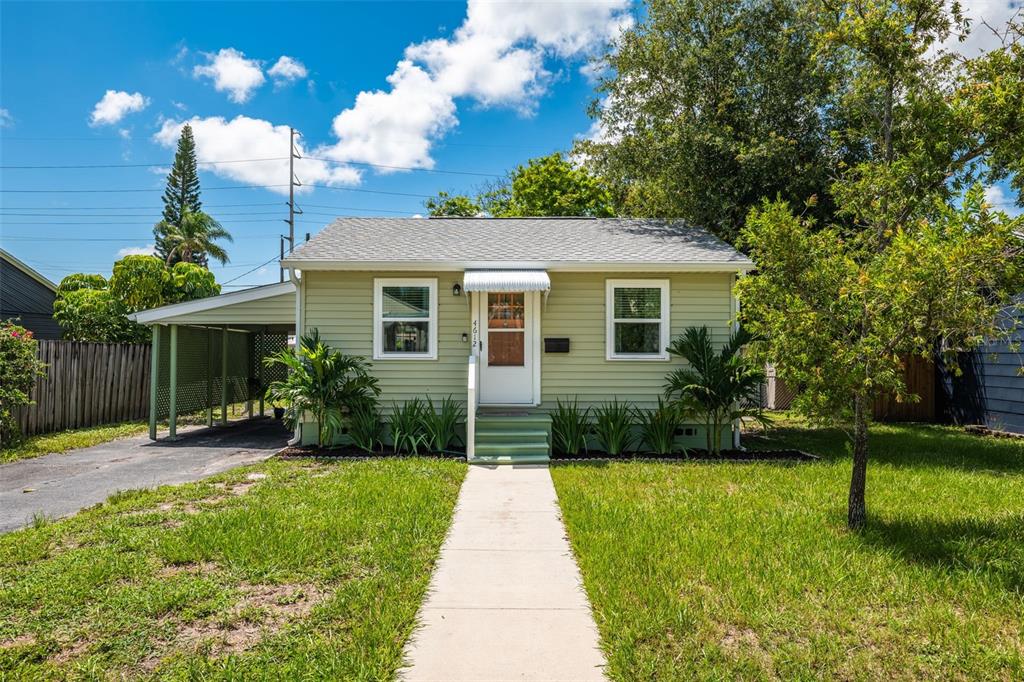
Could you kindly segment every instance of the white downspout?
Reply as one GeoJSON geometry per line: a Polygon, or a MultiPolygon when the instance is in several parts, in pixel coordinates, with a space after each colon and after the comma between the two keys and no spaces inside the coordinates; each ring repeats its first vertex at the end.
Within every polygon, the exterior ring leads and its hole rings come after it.
{"type": "MultiPolygon", "coordinates": [[[[288,268],[289,279],[293,284],[295,288],[295,349],[297,354],[301,348],[301,338],[303,330],[303,325],[302,284],[302,280],[297,276],[295,268],[288,268]]],[[[296,422],[293,438],[287,442],[291,446],[301,443],[302,437],[302,425],[301,419],[296,422]]]]}
{"type": "MultiPolygon", "coordinates": [[[[740,310],[740,302],[736,294],[736,286],[739,275],[735,273],[731,279],[731,286],[730,290],[732,314],[732,326],[733,332],[738,331],[740,324],[739,318],[740,310]]],[[[742,449],[740,432],[741,428],[741,420],[736,419],[733,425],[733,449],[739,450],[742,449]]]]}

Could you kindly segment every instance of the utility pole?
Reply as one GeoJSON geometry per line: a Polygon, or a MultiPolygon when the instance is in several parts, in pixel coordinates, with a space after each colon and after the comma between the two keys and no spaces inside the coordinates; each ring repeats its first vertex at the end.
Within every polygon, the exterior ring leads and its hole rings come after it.
{"type": "MultiPolygon", "coordinates": [[[[301,208],[296,208],[294,196],[295,187],[303,184],[295,177],[294,161],[301,157],[297,150],[295,143],[296,137],[300,135],[294,128],[289,127],[289,198],[288,202],[289,216],[285,221],[289,226],[289,232],[287,237],[282,235],[281,248],[281,258],[290,253],[294,250],[295,242],[295,216],[303,214],[301,208]],[[285,252],[284,245],[285,239],[288,243],[287,252],[285,252]]],[[[284,282],[284,267],[280,267],[280,281],[284,282]]]]}

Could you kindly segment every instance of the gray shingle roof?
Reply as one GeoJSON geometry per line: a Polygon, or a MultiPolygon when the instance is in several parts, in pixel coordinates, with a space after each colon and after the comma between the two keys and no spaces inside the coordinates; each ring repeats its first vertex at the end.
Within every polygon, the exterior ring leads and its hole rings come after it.
{"type": "Polygon", "coordinates": [[[447,218],[441,219],[353,217],[336,219],[309,241],[298,246],[284,263],[313,269],[319,264],[403,264],[426,263],[464,265],[534,264],[541,267],[556,267],[560,264],[711,264],[741,269],[750,267],[752,262],[732,247],[706,231],[678,221],[629,219],[551,218],[447,218]]]}

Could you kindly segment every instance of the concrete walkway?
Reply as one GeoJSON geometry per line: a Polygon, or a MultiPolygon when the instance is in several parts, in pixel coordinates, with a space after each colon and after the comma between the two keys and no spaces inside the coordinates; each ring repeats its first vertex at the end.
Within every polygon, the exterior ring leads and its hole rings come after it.
{"type": "Polygon", "coordinates": [[[179,429],[181,437],[178,441],[150,441],[148,435],[116,440],[92,447],[8,463],[0,467],[0,533],[10,531],[31,523],[35,515],[56,518],[66,516],[104,500],[117,491],[194,481],[235,467],[261,461],[269,457],[286,444],[290,434],[280,423],[270,419],[254,419],[224,427],[179,429]]]}
{"type": "Polygon", "coordinates": [[[471,680],[603,680],[604,659],[598,647],[598,634],[561,519],[552,479],[546,465],[485,467],[471,466],[460,493],[453,523],[441,552],[420,617],[421,625],[405,649],[409,666],[401,672],[401,679],[410,681],[471,680]]]}

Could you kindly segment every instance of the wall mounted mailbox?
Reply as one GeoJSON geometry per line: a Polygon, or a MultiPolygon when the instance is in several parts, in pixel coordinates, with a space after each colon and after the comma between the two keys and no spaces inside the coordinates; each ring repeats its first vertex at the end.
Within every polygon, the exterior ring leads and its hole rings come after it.
{"type": "Polygon", "coordinates": [[[569,338],[544,338],[544,353],[568,353],[570,350],[570,342],[569,338]]]}

